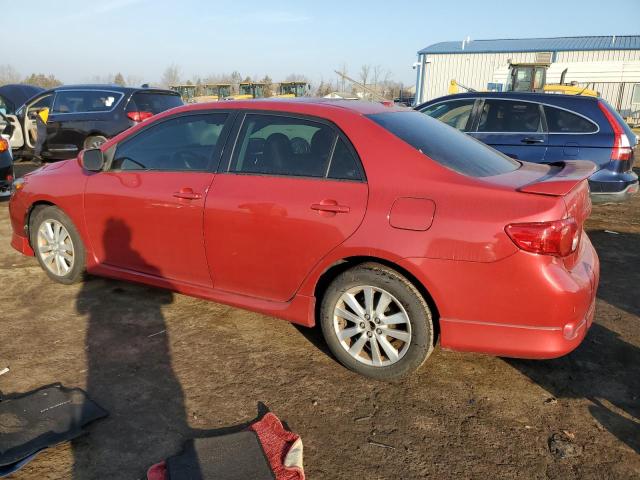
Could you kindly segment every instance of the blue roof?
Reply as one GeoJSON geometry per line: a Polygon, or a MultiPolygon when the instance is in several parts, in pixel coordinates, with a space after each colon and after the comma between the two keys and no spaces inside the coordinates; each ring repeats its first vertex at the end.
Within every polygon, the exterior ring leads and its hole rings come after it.
{"type": "Polygon", "coordinates": [[[466,43],[463,50],[462,41],[448,42],[442,42],[431,45],[419,51],[418,54],[445,54],[468,53],[497,53],[520,52],[546,52],[569,51],[600,50],[640,50],[640,35],[632,36],[592,36],[570,37],[542,38],[518,39],[474,40],[466,43]]]}

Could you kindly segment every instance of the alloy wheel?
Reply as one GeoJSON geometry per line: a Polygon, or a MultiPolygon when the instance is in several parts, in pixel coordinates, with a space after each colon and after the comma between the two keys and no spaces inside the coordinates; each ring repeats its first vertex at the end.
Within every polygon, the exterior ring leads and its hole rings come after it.
{"type": "Polygon", "coordinates": [[[42,222],[38,230],[37,237],[37,246],[39,257],[46,268],[55,275],[61,277],[69,273],[73,267],[74,263],[74,249],[73,242],[69,233],[65,227],[58,221],[54,219],[49,219],[42,222]]]}
{"type": "Polygon", "coordinates": [[[334,331],[342,347],[356,360],[367,365],[379,367],[389,366],[399,361],[406,353],[410,346],[412,336],[410,319],[404,307],[392,294],[383,289],[368,285],[351,288],[341,295],[334,309],[333,322],[334,331]]]}

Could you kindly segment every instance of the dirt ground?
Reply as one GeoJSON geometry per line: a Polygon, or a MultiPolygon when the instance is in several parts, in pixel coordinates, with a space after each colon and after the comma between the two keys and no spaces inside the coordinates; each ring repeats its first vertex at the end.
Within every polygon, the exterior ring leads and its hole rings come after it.
{"type": "Polygon", "coordinates": [[[24,479],[144,479],[147,467],[179,451],[184,439],[252,420],[261,401],[304,439],[305,469],[309,479],[415,479],[430,478],[615,479],[640,478],[640,196],[622,206],[596,206],[587,227],[602,261],[602,275],[595,322],[584,343],[572,354],[554,361],[522,361],[437,350],[419,372],[400,384],[375,383],[343,369],[327,352],[317,331],[299,329],[284,321],[177,294],[128,283],[95,278],[71,287],[50,282],[33,258],[23,257],[9,247],[10,233],[6,202],[0,205],[0,367],[9,366],[11,372],[0,377],[0,390],[5,393],[24,392],[55,382],[84,388],[111,416],[90,426],[88,436],[47,450],[12,478],[24,479]],[[559,459],[550,452],[549,441],[555,432],[566,436],[574,456],[559,459]]]}

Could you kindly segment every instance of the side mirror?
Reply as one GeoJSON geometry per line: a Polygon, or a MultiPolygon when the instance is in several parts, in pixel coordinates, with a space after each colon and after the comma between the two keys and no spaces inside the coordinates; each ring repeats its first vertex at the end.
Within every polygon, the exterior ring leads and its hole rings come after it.
{"type": "Polygon", "coordinates": [[[88,149],[83,152],[82,157],[81,163],[83,168],[89,171],[97,172],[103,170],[105,163],[103,152],[98,148],[94,149],[88,149]]]}

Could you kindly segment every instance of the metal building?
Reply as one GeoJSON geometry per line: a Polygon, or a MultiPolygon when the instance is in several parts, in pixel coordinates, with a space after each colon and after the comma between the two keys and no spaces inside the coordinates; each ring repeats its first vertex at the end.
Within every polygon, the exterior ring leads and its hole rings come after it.
{"type": "Polygon", "coordinates": [[[447,94],[452,79],[460,85],[480,91],[504,91],[510,64],[545,64],[546,82],[572,84],[595,90],[625,116],[636,117],[640,114],[640,36],[607,36],[482,40],[465,40],[458,42],[442,42],[431,45],[418,52],[416,91],[416,102],[420,103],[447,94]]]}

